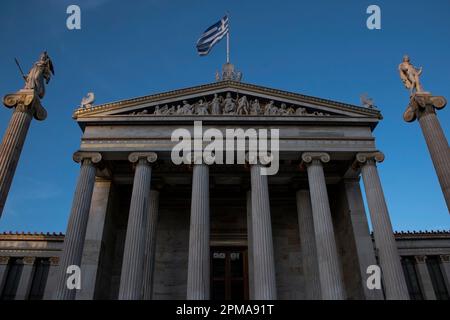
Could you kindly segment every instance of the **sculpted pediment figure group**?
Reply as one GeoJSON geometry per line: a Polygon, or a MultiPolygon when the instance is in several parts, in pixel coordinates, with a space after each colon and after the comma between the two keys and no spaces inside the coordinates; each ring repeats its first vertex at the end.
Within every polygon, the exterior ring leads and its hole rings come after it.
{"type": "Polygon", "coordinates": [[[233,98],[231,92],[227,92],[224,96],[215,93],[211,100],[201,99],[194,103],[183,100],[181,104],[173,105],[155,106],[153,112],[146,109],[131,113],[131,115],[201,115],[226,115],[249,116],[257,116],[261,115],[266,116],[329,116],[329,114],[318,111],[308,112],[306,108],[292,105],[288,107],[286,103],[276,103],[273,99],[263,104],[256,98],[250,98],[244,95],[233,98]]]}

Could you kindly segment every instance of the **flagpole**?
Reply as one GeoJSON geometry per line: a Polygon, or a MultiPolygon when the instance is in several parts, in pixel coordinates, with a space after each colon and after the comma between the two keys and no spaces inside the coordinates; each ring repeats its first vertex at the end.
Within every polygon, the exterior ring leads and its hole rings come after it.
{"type": "Polygon", "coordinates": [[[230,63],[230,32],[230,21],[229,14],[227,11],[228,22],[228,26],[227,39],[227,50],[226,55],[227,53],[226,60],[227,64],[230,63]]]}

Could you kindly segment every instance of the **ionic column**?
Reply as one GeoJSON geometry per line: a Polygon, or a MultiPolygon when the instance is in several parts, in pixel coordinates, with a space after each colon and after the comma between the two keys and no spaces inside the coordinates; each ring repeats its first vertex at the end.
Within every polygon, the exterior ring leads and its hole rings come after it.
{"type": "Polygon", "coordinates": [[[86,231],[95,179],[96,170],[95,165],[101,161],[102,157],[100,153],[90,152],[76,152],[73,157],[74,161],[81,163],[81,167],[72,204],[72,207],[66,231],[60,265],[59,266],[59,276],[56,284],[55,297],[58,300],[73,300],[76,294],[75,290],[69,290],[66,283],[68,275],[66,273],[68,266],[72,265],[81,266],[81,262],[86,231]]]}
{"type": "Polygon", "coordinates": [[[306,289],[306,296],[308,300],[316,300],[321,299],[320,284],[320,280],[317,257],[317,252],[315,240],[314,224],[313,217],[310,194],[309,190],[300,190],[296,192],[296,197],[299,231],[303,266],[306,289]]]}
{"type": "Polygon", "coordinates": [[[440,268],[443,275],[444,281],[448,292],[450,293],[450,255],[440,255],[440,268]]]}
{"type": "Polygon", "coordinates": [[[111,180],[97,177],[95,181],[88,221],[81,265],[81,271],[82,275],[81,280],[81,289],[76,292],[76,300],[93,300],[95,296],[95,291],[99,276],[100,261],[101,257],[103,239],[105,231],[105,224],[107,217],[108,205],[112,181],[111,180]]]}
{"type": "Polygon", "coordinates": [[[32,257],[28,256],[23,258],[23,266],[19,282],[16,293],[15,300],[24,300],[28,299],[34,272],[34,267],[35,257],[32,257]]]}
{"type": "Polygon", "coordinates": [[[14,94],[6,95],[3,100],[5,106],[9,108],[14,108],[14,110],[0,146],[0,217],[1,217],[13,178],[28,131],[33,116],[38,120],[44,120],[46,117],[46,110],[41,106],[39,98],[35,94],[33,90],[22,90],[14,94]]]}
{"type": "Polygon", "coordinates": [[[432,283],[432,281],[426,263],[426,256],[415,256],[417,274],[418,274],[419,281],[425,300],[436,300],[436,297],[432,283]]]}
{"type": "Polygon", "coordinates": [[[8,265],[10,257],[6,256],[0,256],[0,293],[4,291],[3,290],[6,280],[8,271],[8,265]]]}
{"type": "Polygon", "coordinates": [[[119,293],[119,300],[138,300],[142,299],[142,290],[144,262],[146,216],[148,212],[151,178],[151,163],[155,162],[157,158],[156,153],[150,152],[148,153],[131,153],[129,156],[129,161],[136,164],[129,214],[127,228],[121,274],[119,293]]]}
{"type": "Polygon", "coordinates": [[[159,191],[155,190],[151,190],[149,197],[149,204],[146,219],[145,245],[144,254],[144,270],[143,293],[143,300],[151,300],[153,291],[153,279],[155,259],[156,237],[158,217],[159,201],[159,191]]]}
{"type": "Polygon", "coordinates": [[[376,166],[376,162],[382,162],[385,156],[380,152],[373,153],[360,153],[356,155],[356,160],[355,165],[360,165],[371,219],[375,241],[375,245],[377,249],[382,273],[386,299],[391,300],[408,300],[409,296],[397,248],[394,237],[391,223],[381,183],[376,166]]]}
{"type": "Polygon", "coordinates": [[[209,168],[207,164],[201,163],[193,164],[191,208],[189,247],[188,268],[187,291],[187,300],[206,300],[210,299],[210,221],[209,194],[209,168]]]}
{"type": "Polygon", "coordinates": [[[416,93],[411,97],[409,106],[404,114],[404,120],[408,122],[412,122],[417,118],[421,127],[423,134],[429,150],[430,155],[442,189],[447,206],[450,213],[450,149],[447,140],[438,120],[435,110],[443,109],[446,105],[446,99],[441,96],[433,96],[429,93],[416,93]]]}
{"type": "Polygon", "coordinates": [[[277,299],[276,277],[275,268],[273,244],[270,208],[268,186],[267,176],[260,173],[263,166],[255,161],[250,160],[251,182],[252,237],[253,247],[253,263],[254,273],[253,277],[254,289],[254,300],[273,300],[277,299]]]}
{"type": "Polygon", "coordinates": [[[326,153],[315,153],[311,152],[302,154],[302,164],[306,165],[307,169],[310,193],[313,217],[319,272],[322,299],[327,300],[336,300],[345,299],[345,291],[340,271],[339,260],[332,221],[323,166],[323,163],[330,162],[330,156],[326,153]]]}
{"type": "Polygon", "coordinates": [[[59,257],[49,257],[50,265],[44,292],[43,300],[52,300],[56,297],[54,297],[54,292],[58,278],[59,274],[59,257]]]}

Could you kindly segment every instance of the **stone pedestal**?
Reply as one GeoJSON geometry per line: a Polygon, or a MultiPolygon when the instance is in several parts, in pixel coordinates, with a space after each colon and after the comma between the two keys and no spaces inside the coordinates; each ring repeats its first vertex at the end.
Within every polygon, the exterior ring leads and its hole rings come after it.
{"type": "Polygon", "coordinates": [[[58,300],[74,300],[76,293],[75,289],[69,290],[67,287],[67,279],[69,275],[66,272],[68,267],[72,265],[81,266],[81,262],[86,231],[95,179],[96,169],[95,165],[101,161],[102,157],[100,153],[76,152],[73,157],[74,161],[81,163],[81,168],[77,183],[64,241],[63,249],[59,269],[59,276],[56,285],[56,291],[55,298],[58,300]]]}
{"type": "Polygon", "coordinates": [[[138,300],[142,299],[142,293],[144,262],[145,239],[146,217],[148,213],[149,200],[151,180],[151,163],[155,162],[157,158],[156,153],[132,153],[129,157],[129,161],[136,164],[130,207],[122,266],[119,294],[119,300],[138,300]]]}
{"type": "Polygon", "coordinates": [[[426,256],[415,256],[416,264],[416,269],[419,281],[420,286],[425,299],[426,300],[436,300],[436,296],[426,262],[426,256]]]}
{"type": "Polygon", "coordinates": [[[310,193],[314,226],[317,254],[322,299],[327,300],[338,300],[345,299],[345,291],[340,270],[339,260],[332,221],[324,172],[322,163],[326,163],[330,161],[330,156],[325,153],[311,153],[302,153],[302,165],[306,165],[307,169],[310,193]]]}
{"type": "Polygon", "coordinates": [[[252,215],[251,222],[252,220],[253,263],[254,273],[253,277],[254,287],[254,300],[275,300],[277,296],[276,280],[273,245],[269,197],[267,176],[261,174],[262,165],[258,164],[251,164],[251,196],[252,200],[251,205],[252,215]]]}
{"type": "Polygon", "coordinates": [[[317,300],[321,299],[320,279],[317,258],[317,252],[315,240],[314,224],[311,203],[310,192],[307,190],[299,190],[296,194],[297,209],[300,240],[304,274],[304,277],[306,286],[306,298],[309,300],[317,300]]]}
{"type": "Polygon", "coordinates": [[[41,106],[39,98],[35,94],[33,90],[21,90],[14,94],[9,94],[5,96],[3,101],[5,106],[9,108],[15,108],[0,146],[0,217],[1,217],[13,178],[28,131],[31,122],[33,117],[40,121],[46,118],[46,110],[41,106]]]}
{"type": "Polygon", "coordinates": [[[32,281],[34,273],[34,267],[35,257],[29,257],[29,256],[23,258],[23,267],[20,278],[16,293],[15,300],[27,300],[30,292],[31,286],[32,281]]]}
{"type": "Polygon", "coordinates": [[[210,218],[209,195],[209,168],[207,164],[193,164],[191,210],[189,244],[188,272],[187,287],[187,300],[210,300],[210,218]]]}
{"type": "Polygon", "coordinates": [[[416,119],[418,119],[420,125],[432,159],[445,200],[450,213],[450,149],[447,140],[438,120],[435,109],[443,109],[446,105],[446,101],[444,97],[440,96],[433,96],[428,93],[417,93],[411,97],[410,103],[404,114],[404,120],[408,122],[412,122],[416,119]]]}
{"type": "Polygon", "coordinates": [[[363,179],[373,230],[375,241],[375,245],[377,249],[382,273],[386,299],[391,300],[408,300],[409,296],[397,248],[387,207],[377,169],[376,162],[382,162],[385,156],[380,152],[373,153],[360,153],[356,155],[355,168],[357,165],[361,166],[361,172],[363,179]]]}
{"type": "Polygon", "coordinates": [[[144,252],[144,269],[143,292],[143,300],[151,300],[153,291],[153,279],[155,259],[156,237],[158,217],[159,201],[159,191],[155,190],[151,190],[149,197],[149,204],[146,219],[145,245],[144,252]]]}

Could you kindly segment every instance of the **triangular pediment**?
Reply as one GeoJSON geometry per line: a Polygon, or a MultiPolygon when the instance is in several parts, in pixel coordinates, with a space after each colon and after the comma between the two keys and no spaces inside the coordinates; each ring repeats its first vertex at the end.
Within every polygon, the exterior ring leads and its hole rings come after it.
{"type": "Polygon", "coordinates": [[[381,114],[377,108],[367,108],[319,98],[233,81],[221,81],[214,83],[125,100],[93,106],[89,108],[81,108],[75,111],[73,118],[125,116],[181,116],[185,115],[198,116],[216,115],[239,116],[291,116],[320,117],[349,117],[381,119],[381,114]]]}

